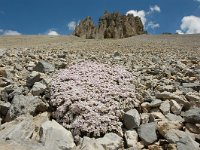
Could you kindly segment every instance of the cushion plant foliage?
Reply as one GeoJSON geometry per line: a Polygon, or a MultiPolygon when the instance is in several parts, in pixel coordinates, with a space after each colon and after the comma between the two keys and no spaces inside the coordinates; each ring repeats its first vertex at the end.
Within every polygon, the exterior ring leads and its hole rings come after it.
{"type": "Polygon", "coordinates": [[[117,66],[113,67],[106,64],[102,64],[97,62],[85,62],[81,62],[71,66],[67,69],[59,70],[53,77],[53,79],[50,85],[50,105],[56,109],[53,113],[53,117],[61,124],[66,128],[71,130],[74,136],[80,136],[85,135],[96,137],[111,131],[117,132],[121,132],[122,122],[121,118],[125,110],[128,110],[136,106],[138,106],[139,102],[136,98],[135,93],[135,87],[133,83],[133,77],[132,73],[127,71],[123,66],[117,66]]]}

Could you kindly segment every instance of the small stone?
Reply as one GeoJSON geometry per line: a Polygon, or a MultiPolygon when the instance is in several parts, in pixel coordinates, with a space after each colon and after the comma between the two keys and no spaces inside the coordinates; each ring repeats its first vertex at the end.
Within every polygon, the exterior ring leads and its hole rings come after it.
{"type": "Polygon", "coordinates": [[[192,123],[196,124],[194,123],[200,123],[200,108],[194,108],[192,109],[191,109],[183,113],[183,115],[185,122],[192,123]]]}
{"type": "Polygon", "coordinates": [[[199,91],[200,89],[200,83],[184,83],[182,84],[184,88],[191,88],[197,91],[199,91]]]}
{"type": "Polygon", "coordinates": [[[195,125],[190,123],[186,123],[185,126],[189,131],[193,133],[198,134],[200,135],[200,127],[198,127],[195,125]]]}
{"type": "Polygon", "coordinates": [[[150,114],[148,113],[142,113],[141,116],[141,124],[145,124],[149,122],[149,118],[150,114]]]}
{"type": "Polygon", "coordinates": [[[195,106],[200,107],[200,94],[198,93],[188,92],[190,93],[187,93],[185,97],[187,98],[187,100],[195,106]]]}
{"type": "Polygon", "coordinates": [[[6,52],[6,49],[0,49],[0,58],[2,58],[6,52]]]}
{"type": "Polygon", "coordinates": [[[44,94],[45,91],[47,87],[45,87],[47,86],[39,82],[35,82],[31,90],[31,91],[34,97],[35,96],[41,96],[39,95],[44,94]]]}
{"type": "Polygon", "coordinates": [[[158,99],[154,99],[150,104],[151,109],[152,108],[157,107],[159,107],[162,102],[162,101],[158,99]]]}
{"type": "Polygon", "coordinates": [[[173,121],[161,121],[157,123],[157,129],[162,136],[166,136],[165,135],[169,130],[174,129],[181,129],[183,126],[181,123],[173,121]]]}
{"type": "Polygon", "coordinates": [[[166,121],[167,120],[164,115],[160,112],[151,112],[150,115],[150,121],[153,122],[162,121],[166,121]]]}
{"type": "Polygon", "coordinates": [[[169,145],[168,143],[167,150],[177,150],[176,144],[174,144],[170,143],[169,145]]]}
{"type": "Polygon", "coordinates": [[[97,142],[102,145],[105,149],[111,150],[115,150],[120,149],[123,147],[123,138],[114,133],[109,133],[105,134],[103,138],[99,138],[98,137],[97,142]]]}
{"type": "Polygon", "coordinates": [[[150,109],[150,103],[147,102],[143,102],[141,105],[142,110],[144,113],[148,113],[150,109]]]}
{"type": "Polygon", "coordinates": [[[105,150],[102,145],[98,143],[96,139],[92,138],[91,138],[84,136],[82,140],[80,145],[74,149],[77,150],[105,150]]]}
{"type": "Polygon", "coordinates": [[[184,137],[183,137],[178,141],[177,142],[177,150],[199,150],[199,144],[190,137],[188,136],[184,137]]]}
{"type": "Polygon", "coordinates": [[[132,109],[128,111],[124,114],[123,119],[124,126],[128,129],[131,129],[139,127],[140,123],[140,116],[137,110],[136,109],[132,109]]]}
{"type": "Polygon", "coordinates": [[[170,121],[175,121],[184,122],[184,119],[180,116],[174,115],[176,114],[168,113],[168,114],[164,116],[170,121]]]}
{"type": "Polygon", "coordinates": [[[11,105],[9,102],[4,102],[0,101],[0,115],[5,116],[7,113],[11,105]]]}
{"type": "Polygon", "coordinates": [[[2,77],[0,77],[0,87],[5,87],[11,84],[12,82],[12,81],[6,78],[2,77]]]}
{"type": "Polygon", "coordinates": [[[179,115],[181,112],[182,108],[183,107],[179,105],[176,101],[172,100],[170,102],[171,108],[171,112],[172,112],[177,115],[179,115]]]}
{"type": "Polygon", "coordinates": [[[186,65],[179,61],[177,61],[176,66],[182,70],[186,68],[186,65]]]}
{"type": "Polygon", "coordinates": [[[35,71],[45,73],[54,72],[55,68],[55,66],[45,61],[40,61],[40,63],[39,61],[33,69],[35,71]]]}
{"type": "Polygon", "coordinates": [[[170,113],[170,104],[169,100],[165,100],[167,101],[162,102],[159,108],[164,115],[166,115],[166,114],[170,113]]]}
{"type": "Polygon", "coordinates": [[[41,80],[41,76],[39,72],[33,71],[28,77],[26,83],[26,84],[29,88],[33,86],[35,82],[39,82],[41,80]]]}
{"type": "Polygon", "coordinates": [[[146,146],[147,146],[153,143],[157,140],[156,129],[156,124],[152,122],[153,123],[142,124],[138,129],[138,134],[139,136],[146,146]]]}
{"type": "Polygon", "coordinates": [[[168,130],[166,134],[164,136],[167,140],[169,143],[175,143],[180,140],[180,138],[188,136],[188,134],[187,133],[180,130],[175,129],[172,129],[168,130]]]}
{"type": "Polygon", "coordinates": [[[157,145],[153,144],[155,145],[149,145],[148,148],[150,150],[163,150],[163,148],[161,146],[157,145]]]}
{"type": "Polygon", "coordinates": [[[136,131],[134,130],[128,130],[126,131],[125,132],[125,137],[126,143],[128,147],[133,147],[137,144],[138,140],[138,135],[136,131]]]}

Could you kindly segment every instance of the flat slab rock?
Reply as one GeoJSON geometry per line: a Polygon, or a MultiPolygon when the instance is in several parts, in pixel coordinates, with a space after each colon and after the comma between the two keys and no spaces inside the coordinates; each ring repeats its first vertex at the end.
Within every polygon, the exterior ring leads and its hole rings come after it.
{"type": "Polygon", "coordinates": [[[156,129],[156,123],[153,122],[151,123],[142,124],[138,129],[138,134],[141,139],[144,143],[145,145],[149,145],[153,143],[157,140],[156,129]]]}

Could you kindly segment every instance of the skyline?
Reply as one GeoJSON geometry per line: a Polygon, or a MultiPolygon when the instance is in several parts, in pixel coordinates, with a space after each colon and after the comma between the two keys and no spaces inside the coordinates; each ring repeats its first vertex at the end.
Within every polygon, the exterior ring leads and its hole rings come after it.
{"type": "Polygon", "coordinates": [[[54,0],[45,0],[41,1],[37,0],[34,1],[30,0],[0,0],[0,35],[49,35],[67,35],[71,34],[76,24],[81,20],[90,15],[96,24],[98,19],[104,12],[106,9],[109,12],[119,12],[123,14],[132,14],[135,16],[139,16],[144,24],[145,30],[147,30],[149,34],[161,34],[164,32],[184,34],[191,34],[200,33],[200,0],[168,0],[170,1],[154,0],[149,1],[141,0],[112,0],[108,1],[104,0],[100,1],[88,0],[83,1],[79,0],[70,1],[60,0],[59,2],[54,0]]]}

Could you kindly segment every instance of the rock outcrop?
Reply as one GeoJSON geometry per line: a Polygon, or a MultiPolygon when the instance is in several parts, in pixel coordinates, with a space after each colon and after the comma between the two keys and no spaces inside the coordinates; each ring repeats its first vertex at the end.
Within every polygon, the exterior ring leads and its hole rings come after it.
{"type": "Polygon", "coordinates": [[[95,26],[90,16],[80,22],[80,24],[75,28],[74,35],[80,37],[88,39],[93,39],[112,38],[123,38],[130,37],[136,35],[144,34],[144,27],[139,17],[135,17],[132,15],[122,15],[119,13],[111,13],[105,12],[103,16],[100,17],[99,22],[97,26],[95,26]]]}

